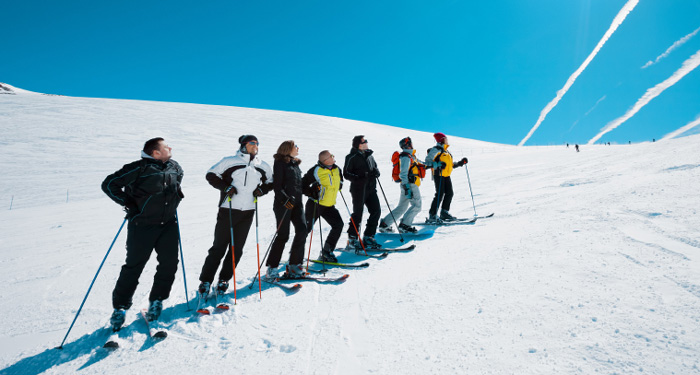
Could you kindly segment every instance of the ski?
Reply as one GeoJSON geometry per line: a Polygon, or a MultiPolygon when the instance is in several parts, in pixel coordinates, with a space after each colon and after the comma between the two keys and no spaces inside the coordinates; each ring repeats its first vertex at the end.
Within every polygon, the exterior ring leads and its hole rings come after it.
{"type": "Polygon", "coordinates": [[[149,322],[146,315],[147,311],[146,309],[141,309],[141,315],[145,322],[148,330],[149,338],[161,340],[167,338],[167,331],[163,329],[158,328],[157,321],[153,322],[149,322]]]}
{"type": "Polygon", "coordinates": [[[196,310],[197,313],[201,315],[208,315],[212,312],[206,307],[206,303],[208,295],[208,293],[199,293],[198,291],[198,304],[196,310]]]}
{"type": "Polygon", "coordinates": [[[437,227],[445,226],[466,225],[470,225],[474,224],[477,220],[476,218],[471,218],[469,219],[457,220],[449,221],[445,221],[441,223],[415,223],[414,225],[426,226],[437,227]]]}
{"type": "Polygon", "coordinates": [[[118,333],[120,331],[113,331],[110,327],[111,332],[108,338],[103,346],[103,348],[107,349],[112,350],[116,349],[120,347],[118,333]]]}
{"type": "Polygon", "coordinates": [[[477,216],[474,218],[479,219],[488,218],[493,217],[495,213],[490,213],[490,214],[483,216],[477,216]]]}
{"type": "Polygon", "coordinates": [[[215,293],[215,306],[216,310],[221,312],[223,311],[227,311],[230,309],[230,305],[227,303],[218,301],[224,294],[223,293],[219,293],[218,290],[215,293]]]}
{"type": "Polygon", "coordinates": [[[419,236],[430,235],[434,233],[434,229],[429,227],[424,227],[419,229],[415,232],[381,232],[376,234],[375,237],[381,237],[385,236],[394,238],[402,236],[405,237],[415,237],[419,236]]]}
{"type": "Polygon", "coordinates": [[[296,284],[291,284],[293,285],[281,283],[276,279],[277,280],[269,280],[264,278],[260,280],[265,283],[279,287],[285,290],[286,292],[291,293],[295,293],[299,291],[300,288],[301,290],[302,285],[298,283],[296,284]]]}
{"type": "Polygon", "coordinates": [[[311,259],[310,261],[314,263],[344,268],[361,268],[368,267],[370,263],[359,263],[359,264],[332,262],[323,262],[325,261],[311,259]]]}
{"type": "Polygon", "coordinates": [[[368,252],[397,252],[410,251],[416,248],[416,244],[414,244],[403,247],[395,248],[388,248],[370,249],[365,250],[368,252]]]}
{"type": "Polygon", "coordinates": [[[384,252],[380,254],[376,255],[365,253],[368,251],[384,251],[381,248],[377,249],[357,250],[358,251],[353,250],[349,250],[346,248],[339,248],[334,251],[339,251],[348,253],[352,253],[358,256],[360,256],[378,259],[382,259],[388,256],[388,252],[384,252]]]}
{"type": "Polygon", "coordinates": [[[338,277],[319,277],[315,276],[307,275],[301,278],[290,278],[280,277],[279,280],[282,281],[294,280],[297,281],[313,281],[321,283],[328,283],[344,281],[349,277],[348,273],[343,275],[338,277]]]}

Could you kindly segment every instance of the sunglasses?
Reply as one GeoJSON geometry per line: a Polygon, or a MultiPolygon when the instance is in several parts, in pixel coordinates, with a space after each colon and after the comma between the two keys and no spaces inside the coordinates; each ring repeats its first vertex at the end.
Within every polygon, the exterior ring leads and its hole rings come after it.
{"type": "Polygon", "coordinates": [[[360,144],[366,144],[369,142],[366,140],[362,140],[364,141],[360,142],[360,144]]]}
{"type": "Polygon", "coordinates": [[[335,157],[332,153],[331,155],[323,160],[321,161],[323,162],[327,161],[331,159],[334,159],[335,157]]]}
{"type": "Polygon", "coordinates": [[[259,146],[259,142],[255,141],[248,142],[249,145],[255,146],[259,146]]]}

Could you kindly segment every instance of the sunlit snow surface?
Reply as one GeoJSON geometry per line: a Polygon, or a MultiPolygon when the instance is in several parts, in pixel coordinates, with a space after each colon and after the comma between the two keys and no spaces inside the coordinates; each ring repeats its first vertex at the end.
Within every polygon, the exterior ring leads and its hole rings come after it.
{"type": "MultiPolygon", "coordinates": [[[[57,350],[124,216],[121,210],[99,190],[104,177],[138,157],[145,139],[162,135],[185,170],[184,199],[179,209],[189,297],[193,299],[203,261],[212,241],[218,194],[204,179],[207,168],[238,149],[238,136],[252,132],[259,138],[262,158],[269,162],[281,141],[292,138],[299,145],[303,171],[311,167],[322,149],[329,149],[341,165],[355,135],[364,133],[382,170],[381,182],[392,206],[398,202],[399,188],[391,179],[391,154],[402,137],[411,136],[421,158],[434,143],[431,134],[374,124],[305,114],[216,106],[50,96],[22,93],[0,96],[0,273],[2,277],[0,320],[0,374],[74,373],[87,374],[122,373],[358,374],[435,374],[700,373],[700,183],[700,135],[654,143],[582,147],[579,153],[567,147],[516,147],[450,137],[454,156],[467,157],[477,214],[497,213],[472,225],[438,229],[433,236],[419,238],[416,251],[392,255],[361,270],[331,270],[331,275],[350,273],[350,278],[340,286],[306,283],[299,293],[289,296],[277,288],[259,291],[246,288],[256,271],[255,225],[251,230],[237,273],[238,302],[229,312],[198,318],[186,307],[181,268],[161,318],[171,334],[164,342],[152,343],[136,313],[145,306],[155,267],[155,255],[145,270],[123,332],[123,348],[111,353],[102,349],[111,308],[111,292],[125,256],[125,232],[119,237],[63,350],[57,350]]],[[[475,215],[464,167],[454,171],[455,198],[450,212],[463,218],[475,215]]],[[[259,235],[261,253],[267,249],[275,229],[271,195],[261,198],[259,235]]],[[[416,220],[424,220],[435,189],[429,178],[422,184],[423,210],[416,220]]],[[[317,225],[310,253],[316,258],[320,249],[317,225]]],[[[362,261],[355,255],[340,253],[340,261],[362,261]]],[[[345,219],[348,214],[340,198],[338,207],[345,219]]],[[[324,239],[330,227],[323,221],[324,239]]]]}

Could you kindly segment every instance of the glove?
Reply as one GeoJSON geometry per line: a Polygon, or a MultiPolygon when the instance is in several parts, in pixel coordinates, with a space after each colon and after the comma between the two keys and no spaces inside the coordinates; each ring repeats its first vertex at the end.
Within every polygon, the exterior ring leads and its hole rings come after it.
{"type": "Polygon", "coordinates": [[[318,200],[320,196],[321,185],[317,182],[313,184],[312,184],[311,188],[310,197],[313,199],[318,200]]]}
{"type": "Polygon", "coordinates": [[[458,160],[457,165],[459,167],[461,167],[468,163],[468,159],[466,157],[462,158],[459,162],[458,160]]]}
{"type": "Polygon", "coordinates": [[[437,169],[444,169],[446,167],[446,163],[441,161],[437,163],[437,169]]]}
{"type": "Polygon", "coordinates": [[[339,190],[340,191],[342,191],[343,185],[343,181],[340,181],[339,190]]]}
{"type": "Polygon", "coordinates": [[[404,193],[404,194],[407,198],[408,199],[412,199],[412,192],[408,184],[403,184],[400,186],[402,186],[404,193]]]}
{"type": "Polygon", "coordinates": [[[131,217],[135,215],[139,212],[138,205],[134,202],[130,200],[127,200],[124,206],[124,210],[126,213],[126,218],[131,217]]]}
{"type": "Polygon", "coordinates": [[[380,177],[380,173],[378,169],[374,169],[370,171],[368,175],[373,178],[377,178],[380,177]]]}
{"type": "Polygon", "coordinates": [[[183,191],[182,193],[182,189],[178,186],[177,191],[177,193],[180,198],[180,199],[184,199],[184,196],[185,198],[183,191]]]}
{"type": "Polygon", "coordinates": [[[284,206],[286,209],[291,210],[293,209],[295,205],[295,200],[292,198],[288,198],[284,205],[284,206]]]}
{"type": "Polygon", "coordinates": [[[233,197],[233,195],[237,194],[237,190],[232,184],[231,186],[227,187],[224,192],[226,197],[230,198],[229,199],[233,197]]]}
{"type": "Polygon", "coordinates": [[[253,191],[252,195],[256,197],[260,197],[264,195],[265,195],[265,193],[262,188],[263,187],[259,186],[253,191]]]}

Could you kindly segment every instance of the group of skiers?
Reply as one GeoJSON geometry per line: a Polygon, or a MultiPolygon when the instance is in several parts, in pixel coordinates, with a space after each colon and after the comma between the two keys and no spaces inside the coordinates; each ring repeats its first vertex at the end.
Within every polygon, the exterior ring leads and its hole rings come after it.
{"type": "MultiPolygon", "coordinates": [[[[392,222],[400,217],[397,230],[401,233],[416,233],[412,224],[422,205],[419,187],[427,169],[432,169],[436,192],[431,204],[427,221],[433,224],[456,219],[449,213],[453,190],[450,176],[454,168],[467,164],[466,157],[455,162],[448,149],[448,138],[442,133],[434,133],[436,145],[430,149],[424,163],[418,159],[410,137],[399,140],[400,151],[391,158],[394,163],[393,178],[400,185],[399,205],[382,219],[377,187],[380,173],[367,139],[361,134],[353,138],[351,151],[345,158],[343,170],[336,163],[335,156],[326,150],[320,152],[316,163],[303,175],[300,168],[299,147],[292,139],[282,142],[275,153],[273,167],[259,158],[259,140],[253,135],[243,135],[238,139],[240,146],[235,155],[225,157],[207,171],[206,180],[220,192],[214,238],[203,264],[198,291],[202,296],[210,293],[218,269],[218,281],[213,288],[218,295],[225,292],[240,260],[257,208],[257,199],[274,190],[273,210],[276,220],[277,230],[267,258],[265,278],[272,280],[280,278],[303,278],[306,274],[303,266],[304,246],[316,220],[323,218],[331,227],[319,257],[322,262],[338,262],[333,253],[345,225],[336,206],[336,200],[345,180],[349,180],[352,199],[352,211],[347,228],[347,251],[382,248],[375,239],[376,232],[393,232],[392,222]],[[294,228],[289,260],[283,275],[279,275],[279,264],[290,235],[290,223],[294,228]],[[364,230],[360,231],[365,206],[369,214],[364,230]],[[302,205],[303,194],[310,198],[302,205]]],[[[157,321],[162,310],[162,301],[169,297],[178,264],[179,229],[176,209],[184,195],[181,188],[183,169],[171,158],[172,150],[162,138],[152,138],[145,143],[140,160],[128,164],[105,178],[101,189],[113,200],[125,208],[128,225],[125,261],[114,289],[112,301],[114,310],[110,320],[113,330],[118,331],[124,323],[126,310],[130,308],[138,280],[154,249],[158,264],[149,298],[150,304],[146,316],[147,321],[157,321]]]]}

